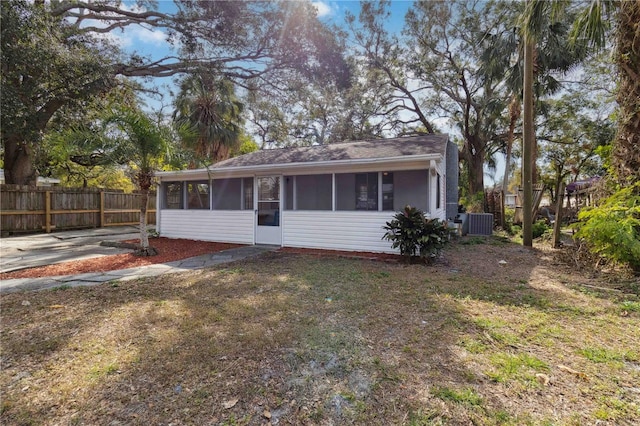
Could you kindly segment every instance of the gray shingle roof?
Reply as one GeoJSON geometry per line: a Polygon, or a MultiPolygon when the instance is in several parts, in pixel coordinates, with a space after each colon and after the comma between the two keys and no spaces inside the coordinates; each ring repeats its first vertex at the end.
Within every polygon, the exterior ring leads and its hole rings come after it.
{"type": "Polygon", "coordinates": [[[430,134],[429,135],[384,139],[366,140],[360,141],[339,143],[327,145],[263,150],[254,152],[220,162],[212,166],[212,169],[232,167],[244,167],[275,164],[303,163],[348,160],[359,160],[402,157],[402,156],[438,154],[444,157],[448,135],[430,134]]]}

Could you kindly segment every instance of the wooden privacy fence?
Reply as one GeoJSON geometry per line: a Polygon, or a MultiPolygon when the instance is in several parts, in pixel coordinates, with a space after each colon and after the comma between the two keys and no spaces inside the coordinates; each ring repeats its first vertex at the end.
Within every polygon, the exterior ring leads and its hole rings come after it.
{"type": "MultiPolygon", "coordinates": [[[[0,188],[0,213],[1,219],[0,228],[2,234],[22,232],[50,232],[54,230],[73,229],[139,224],[140,201],[141,193],[124,193],[120,191],[95,189],[56,187],[39,187],[2,184],[0,188]]],[[[155,224],[155,212],[156,194],[151,192],[147,206],[147,219],[149,224],[155,224]]]]}

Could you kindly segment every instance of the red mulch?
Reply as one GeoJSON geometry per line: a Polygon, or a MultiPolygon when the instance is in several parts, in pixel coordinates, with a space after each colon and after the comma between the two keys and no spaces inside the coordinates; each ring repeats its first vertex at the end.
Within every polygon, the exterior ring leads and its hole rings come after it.
{"type": "Polygon", "coordinates": [[[132,253],[119,254],[75,261],[65,262],[4,273],[0,273],[0,279],[27,278],[36,278],[48,276],[67,275],[95,272],[103,272],[168,262],[209,253],[212,253],[241,246],[236,244],[196,241],[184,239],[172,239],[160,237],[150,239],[150,245],[158,250],[159,254],[155,256],[147,257],[136,256],[132,253]]]}
{"type": "MultiPolygon", "coordinates": [[[[0,273],[0,279],[29,278],[38,278],[48,276],[71,275],[84,273],[101,272],[124,269],[179,260],[208,253],[212,253],[240,246],[235,244],[198,241],[183,239],[172,239],[160,237],[150,239],[150,245],[158,250],[159,254],[155,256],[147,257],[136,256],[132,253],[117,254],[82,260],[65,262],[4,273],[0,273]]],[[[359,252],[283,247],[279,252],[305,254],[319,256],[334,256],[375,260],[389,262],[401,262],[401,256],[392,254],[365,252],[359,252]]]]}

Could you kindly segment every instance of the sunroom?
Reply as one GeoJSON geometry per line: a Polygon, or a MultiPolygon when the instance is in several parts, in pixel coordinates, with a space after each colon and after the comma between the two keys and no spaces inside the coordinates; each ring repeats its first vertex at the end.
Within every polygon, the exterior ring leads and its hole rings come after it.
{"type": "Polygon", "coordinates": [[[383,226],[394,214],[408,204],[422,209],[428,216],[442,219],[453,218],[457,211],[457,148],[444,134],[352,142],[329,145],[258,151],[218,163],[206,169],[157,173],[160,182],[156,221],[157,232],[166,237],[225,242],[358,251],[393,252],[388,242],[382,240],[383,226]]]}

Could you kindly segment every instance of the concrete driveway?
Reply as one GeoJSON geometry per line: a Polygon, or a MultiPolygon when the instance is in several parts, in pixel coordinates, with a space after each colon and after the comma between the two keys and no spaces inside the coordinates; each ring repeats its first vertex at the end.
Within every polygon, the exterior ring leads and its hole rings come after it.
{"type": "Polygon", "coordinates": [[[138,228],[133,226],[112,227],[58,232],[47,234],[33,234],[0,238],[0,272],[7,272],[32,267],[41,266],[73,260],[77,260],[130,252],[132,250],[100,246],[101,241],[118,241],[138,238],[139,234],[138,228]]]}

